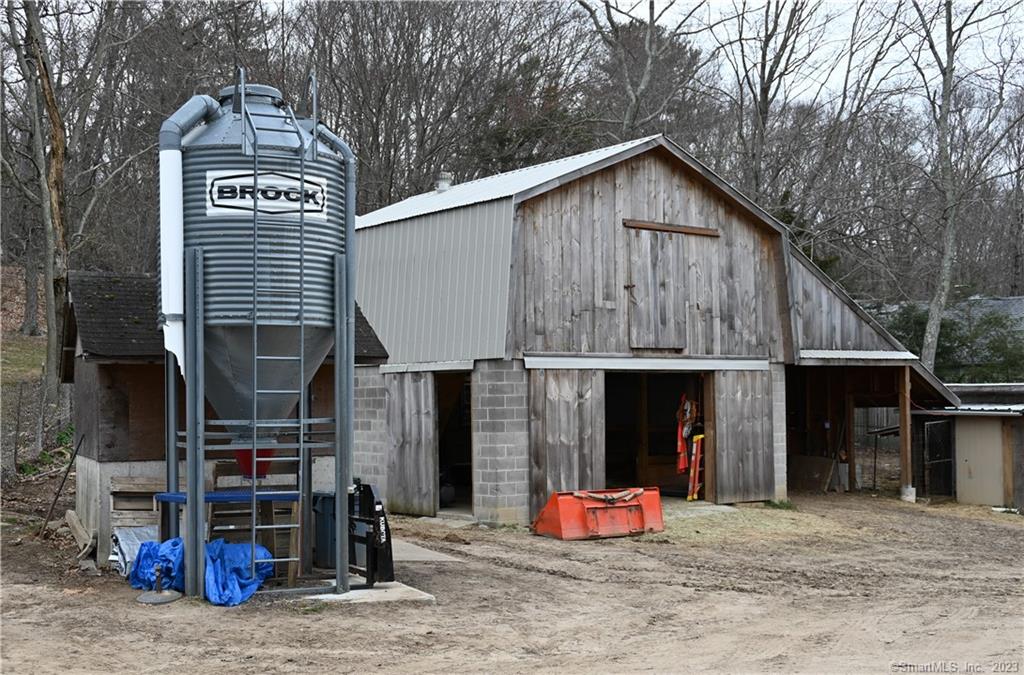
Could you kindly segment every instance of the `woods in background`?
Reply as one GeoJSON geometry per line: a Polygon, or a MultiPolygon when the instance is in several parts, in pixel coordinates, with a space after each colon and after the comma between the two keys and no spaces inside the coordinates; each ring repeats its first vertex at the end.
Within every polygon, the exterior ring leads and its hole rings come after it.
{"type": "Polygon", "coordinates": [[[161,121],[193,93],[212,93],[233,81],[235,65],[245,65],[253,80],[277,86],[302,110],[308,71],[318,73],[323,121],[351,143],[359,160],[359,212],[364,213],[430,188],[443,169],[460,182],[653,133],[665,133],[792,228],[795,242],[855,297],[879,302],[926,301],[930,309],[921,351],[927,363],[934,356],[942,311],[949,302],[971,294],[1024,295],[1024,78],[1022,10],[1018,2],[848,2],[621,3],[581,0],[537,3],[399,2],[387,3],[7,2],[3,24],[2,220],[4,264],[21,266],[30,285],[42,275],[49,333],[54,341],[63,320],[62,290],[68,268],[155,271],[157,241],[157,132],[161,121]]]}

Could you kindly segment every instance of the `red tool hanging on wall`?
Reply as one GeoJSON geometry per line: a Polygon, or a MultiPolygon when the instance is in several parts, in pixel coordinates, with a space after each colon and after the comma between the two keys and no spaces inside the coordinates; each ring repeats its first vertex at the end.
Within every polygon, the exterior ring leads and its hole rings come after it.
{"type": "Polygon", "coordinates": [[[677,474],[685,474],[689,466],[689,450],[687,441],[692,433],[693,426],[698,416],[698,403],[687,399],[685,392],[681,397],[680,405],[676,415],[677,419],[677,474]]]}

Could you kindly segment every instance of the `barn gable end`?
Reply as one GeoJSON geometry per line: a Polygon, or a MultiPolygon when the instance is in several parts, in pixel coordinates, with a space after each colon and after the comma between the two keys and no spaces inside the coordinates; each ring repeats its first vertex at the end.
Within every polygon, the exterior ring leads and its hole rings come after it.
{"type": "Polygon", "coordinates": [[[516,213],[507,357],[530,353],[602,353],[692,356],[751,356],[793,363],[801,350],[906,351],[884,329],[797,250],[783,251],[783,236],[659,147],[528,199],[519,205],[516,213]]]}

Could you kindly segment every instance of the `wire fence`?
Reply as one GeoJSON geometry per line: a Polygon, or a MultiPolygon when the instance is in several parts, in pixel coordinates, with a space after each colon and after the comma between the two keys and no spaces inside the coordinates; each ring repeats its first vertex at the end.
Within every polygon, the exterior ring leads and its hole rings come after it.
{"type": "Polygon", "coordinates": [[[72,386],[64,384],[59,385],[56,400],[47,401],[42,375],[37,378],[4,384],[1,398],[2,404],[2,452],[0,456],[0,470],[5,478],[24,472],[32,472],[35,464],[46,457],[45,453],[64,444],[71,435],[67,433],[72,424],[72,386]]]}

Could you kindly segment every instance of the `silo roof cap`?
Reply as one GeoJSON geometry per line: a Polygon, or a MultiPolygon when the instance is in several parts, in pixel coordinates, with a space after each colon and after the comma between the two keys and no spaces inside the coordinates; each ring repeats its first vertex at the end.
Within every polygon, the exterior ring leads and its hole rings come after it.
{"type": "MultiPolygon", "coordinates": [[[[283,100],[283,96],[280,90],[272,86],[259,84],[246,84],[244,87],[247,96],[264,96],[279,101],[283,100]]],[[[219,93],[218,98],[222,103],[227,99],[231,99],[234,95],[236,86],[232,85],[222,88],[219,93]]]]}

